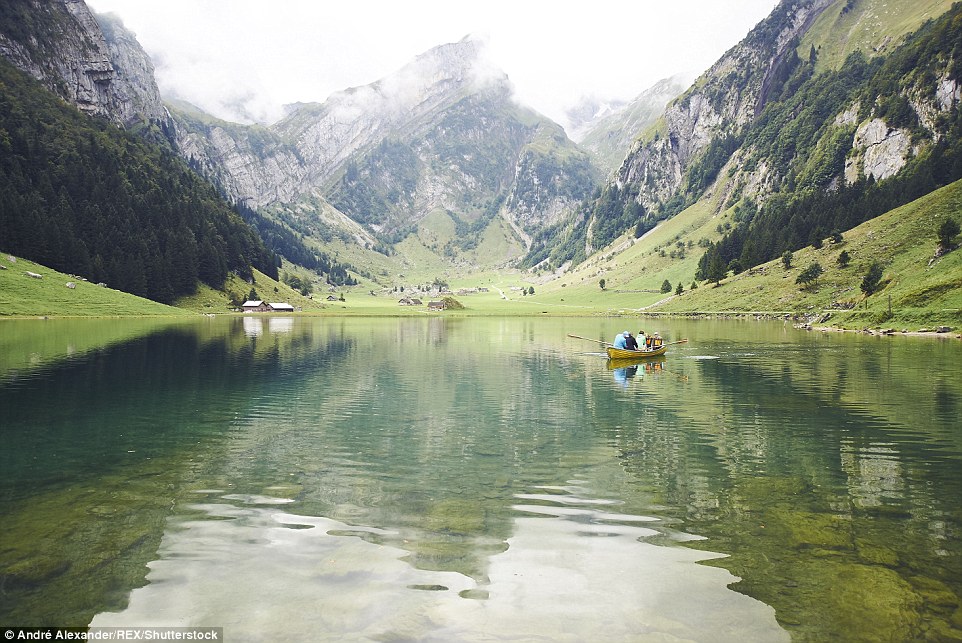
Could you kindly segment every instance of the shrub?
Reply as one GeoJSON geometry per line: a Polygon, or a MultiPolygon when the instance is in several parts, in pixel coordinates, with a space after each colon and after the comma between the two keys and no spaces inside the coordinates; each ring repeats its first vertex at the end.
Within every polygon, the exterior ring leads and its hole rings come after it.
{"type": "Polygon", "coordinates": [[[875,292],[878,288],[883,275],[882,265],[877,262],[873,262],[866,273],[860,286],[861,291],[867,296],[875,292]]]}
{"type": "Polygon", "coordinates": [[[814,262],[800,274],[799,274],[796,280],[796,284],[801,284],[803,288],[813,283],[817,286],[818,281],[818,277],[822,275],[824,271],[818,262],[814,262]]]}
{"type": "Polygon", "coordinates": [[[960,226],[958,222],[951,218],[947,218],[939,227],[937,233],[940,245],[945,249],[951,248],[954,239],[960,232],[960,226]]]}
{"type": "Polygon", "coordinates": [[[790,250],[786,250],[783,254],[781,258],[785,269],[787,270],[791,268],[793,259],[793,254],[790,250]]]}

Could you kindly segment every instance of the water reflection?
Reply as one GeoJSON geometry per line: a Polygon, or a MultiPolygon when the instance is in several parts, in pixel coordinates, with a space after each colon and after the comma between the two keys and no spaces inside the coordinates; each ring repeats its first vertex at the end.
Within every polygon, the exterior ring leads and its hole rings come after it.
{"type": "Polygon", "coordinates": [[[255,315],[247,315],[242,318],[244,331],[247,336],[253,338],[260,337],[266,333],[275,334],[289,333],[293,332],[295,320],[290,317],[282,317],[271,315],[267,316],[255,315]]]}
{"type": "Polygon", "coordinates": [[[619,329],[605,320],[334,319],[239,317],[162,331],[97,350],[0,386],[5,450],[0,455],[0,506],[6,519],[0,535],[0,614],[5,622],[132,624],[153,614],[160,620],[224,626],[240,638],[261,639],[267,622],[281,622],[294,638],[314,627],[359,638],[471,639],[537,636],[626,639],[667,636],[716,641],[729,633],[765,641],[784,636],[779,627],[802,639],[947,638],[958,635],[962,569],[962,440],[953,411],[961,398],[958,344],[806,335],[776,324],[664,324],[662,336],[691,338],[661,362],[612,368],[604,357],[564,343],[566,333],[607,338],[619,329]]]}
{"type": "Polygon", "coordinates": [[[167,527],[158,560],[150,564],[149,584],[133,592],[127,610],[97,615],[90,625],[97,627],[220,623],[233,640],[262,640],[267,631],[274,640],[341,640],[351,638],[370,640],[476,641],[497,639],[610,640],[668,637],[690,640],[787,640],[787,634],[776,625],[772,609],[726,588],[735,579],[723,570],[692,565],[715,555],[645,543],[660,532],[644,526],[658,519],[611,512],[614,502],[569,495],[578,488],[567,486],[546,494],[519,494],[519,499],[538,504],[517,504],[506,550],[491,557],[487,579],[482,583],[459,573],[418,569],[403,561],[406,550],[377,542],[394,535],[387,530],[283,512],[286,499],[228,495],[188,507],[195,515],[175,517],[167,527]]]}

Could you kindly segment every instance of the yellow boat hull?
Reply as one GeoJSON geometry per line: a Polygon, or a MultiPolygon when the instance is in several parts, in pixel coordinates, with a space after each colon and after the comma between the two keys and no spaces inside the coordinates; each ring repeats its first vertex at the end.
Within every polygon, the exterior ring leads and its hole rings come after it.
{"type": "Polygon", "coordinates": [[[640,359],[661,356],[667,352],[667,346],[663,346],[650,350],[636,350],[622,349],[611,347],[606,347],[607,354],[610,359],[640,359]]]}

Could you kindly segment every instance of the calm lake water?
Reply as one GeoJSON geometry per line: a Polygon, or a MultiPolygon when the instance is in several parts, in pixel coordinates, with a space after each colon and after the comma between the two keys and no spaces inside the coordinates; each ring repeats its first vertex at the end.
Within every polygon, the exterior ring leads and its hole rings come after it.
{"type": "Polygon", "coordinates": [[[879,641],[962,640],[962,344],[957,340],[808,333],[777,323],[575,319],[335,319],[252,316],[173,323],[154,321],[3,321],[0,328],[0,625],[223,626],[226,640],[519,641],[879,641]],[[664,360],[627,367],[609,364],[592,342],[568,338],[567,333],[605,340],[639,325],[677,341],[664,360]]]}

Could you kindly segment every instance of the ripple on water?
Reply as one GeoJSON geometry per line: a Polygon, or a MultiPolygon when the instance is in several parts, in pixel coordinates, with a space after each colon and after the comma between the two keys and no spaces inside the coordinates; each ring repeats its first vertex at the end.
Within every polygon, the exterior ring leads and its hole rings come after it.
{"type": "Polygon", "coordinates": [[[224,627],[225,636],[237,640],[285,639],[412,639],[426,641],[471,641],[526,638],[562,640],[630,640],[640,636],[722,641],[787,640],[769,607],[727,588],[737,579],[722,569],[695,564],[719,555],[673,546],[664,548],[644,541],[657,531],[648,527],[658,519],[610,512],[611,502],[546,494],[521,494],[545,504],[518,504],[507,549],[490,557],[485,583],[457,573],[416,569],[406,561],[409,551],[363,538],[368,534],[389,535],[391,531],[278,511],[287,499],[228,493],[220,501],[191,506],[195,513],[170,519],[157,560],[149,564],[148,585],[134,590],[125,611],[97,614],[90,626],[155,626],[216,624],[224,627]]]}

